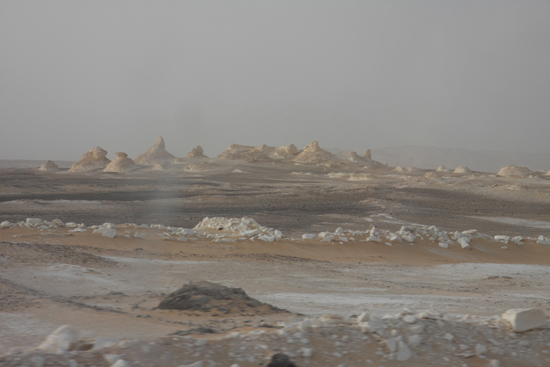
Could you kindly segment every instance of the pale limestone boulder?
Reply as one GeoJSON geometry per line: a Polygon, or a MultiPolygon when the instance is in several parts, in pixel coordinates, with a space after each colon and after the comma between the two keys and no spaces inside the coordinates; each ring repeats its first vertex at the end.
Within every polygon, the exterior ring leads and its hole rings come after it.
{"type": "Polygon", "coordinates": [[[122,172],[127,171],[131,169],[135,166],[135,162],[129,158],[127,154],[122,152],[118,152],[114,154],[118,157],[108,164],[104,171],[105,172],[122,172]]]}
{"type": "Polygon", "coordinates": [[[372,159],[372,154],[371,149],[368,149],[364,152],[363,157],[363,158],[370,159],[372,159]]]}
{"type": "Polygon", "coordinates": [[[36,349],[42,350],[48,353],[57,354],[62,354],[70,350],[72,344],[77,341],[79,334],[78,330],[74,326],[70,325],[63,325],[57,329],[45,339],[43,343],[41,343],[36,349]]]}
{"type": "Polygon", "coordinates": [[[198,146],[194,147],[188,154],[186,158],[208,158],[204,153],[203,149],[199,144],[198,146]]]}
{"type": "Polygon", "coordinates": [[[40,166],[39,171],[52,172],[60,171],[59,170],[59,166],[54,162],[50,160],[47,160],[45,163],[40,166]]]}
{"type": "Polygon", "coordinates": [[[522,332],[527,331],[533,329],[542,328],[546,327],[547,323],[547,319],[546,315],[542,310],[534,308],[527,308],[523,309],[511,309],[502,314],[502,319],[508,322],[511,326],[513,331],[518,332],[522,332]]]}
{"type": "Polygon", "coordinates": [[[106,157],[107,151],[99,147],[96,147],[83,154],[82,158],[77,162],[72,165],[68,172],[83,172],[102,168],[104,169],[111,161],[106,157]]]}
{"type": "Polygon", "coordinates": [[[169,163],[175,161],[175,156],[169,153],[166,149],[164,140],[161,135],[157,140],[154,146],[144,153],[140,155],[134,160],[136,164],[145,165],[152,165],[156,163],[169,163]]]}

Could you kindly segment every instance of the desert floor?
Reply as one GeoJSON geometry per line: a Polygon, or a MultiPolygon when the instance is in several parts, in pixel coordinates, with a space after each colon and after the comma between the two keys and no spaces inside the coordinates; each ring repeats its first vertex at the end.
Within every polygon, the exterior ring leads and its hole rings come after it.
{"type": "Polygon", "coordinates": [[[0,171],[0,221],[18,222],[30,217],[95,226],[108,222],[117,225],[117,236],[110,238],[89,230],[76,232],[66,227],[43,229],[23,226],[0,229],[0,352],[0,366],[28,365],[109,366],[122,359],[129,365],[180,366],[202,361],[204,366],[265,366],[275,351],[285,352],[299,366],[550,366],[550,328],[514,334],[494,316],[512,308],[539,308],[550,314],[550,246],[536,242],[539,236],[550,237],[550,178],[504,178],[478,171],[471,175],[440,174],[435,178],[426,178],[427,169],[408,172],[354,168],[331,169],[307,164],[204,161],[201,170],[190,171],[177,164],[162,173],[143,169],[124,174],[90,173],[86,174],[42,173],[32,169],[4,169],[0,171]],[[390,245],[367,241],[329,242],[301,239],[304,233],[334,232],[338,227],[355,231],[372,229],[396,231],[404,225],[435,226],[449,232],[474,229],[489,236],[472,239],[470,251],[455,245],[445,249],[427,238],[390,245]],[[252,309],[234,304],[230,312],[161,310],[156,307],[165,296],[190,281],[204,280],[244,289],[249,296],[278,308],[261,307],[252,309]],[[262,225],[282,231],[283,238],[274,242],[242,240],[224,243],[203,237],[186,242],[165,239],[162,228],[135,228],[143,223],[193,229],[204,217],[253,218],[262,225]],[[58,327],[65,324],[75,325],[84,340],[96,340],[94,349],[53,355],[33,349],[58,327]],[[411,348],[413,356],[401,362],[389,339],[410,343],[413,325],[422,325],[422,343],[411,348]],[[385,317],[385,326],[377,331],[360,330],[355,320],[362,312],[385,317]],[[497,235],[524,236],[523,244],[503,243],[488,237],[497,235]],[[305,327],[298,320],[326,320],[321,327],[305,327]],[[420,316],[426,310],[433,310],[435,317],[420,316]],[[409,323],[402,319],[414,314],[416,321],[409,323]],[[137,231],[146,234],[142,239],[132,235],[137,231]],[[353,172],[361,180],[348,180],[353,172]]]}

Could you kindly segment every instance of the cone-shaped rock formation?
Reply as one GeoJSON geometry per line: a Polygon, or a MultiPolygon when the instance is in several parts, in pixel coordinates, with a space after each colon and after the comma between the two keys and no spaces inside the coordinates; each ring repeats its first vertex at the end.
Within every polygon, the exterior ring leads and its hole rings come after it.
{"type": "Polygon", "coordinates": [[[165,148],[165,144],[164,140],[161,135],[157,140],[154,146],[144,153],[140,155],[134,160],[136,164],[145,165],[152,165],[156,163],[169,163],[174,161],[175,156],[169,153],[165,148]]]}
{"type": "Polygon", "coordinates": [[[118,152],[114,154],[118,157],[117,158],[108,164],[104,171],[105,172],[123,172],[128,170],[135,166],[135,162],[131,159],[130,159],[126,153],[120,152],[118,152]]]}
{"type": "Polygon", "coordinates": [[[189,153],[186,158],[208,158],[204,153],[203,148],[199,145],[195,147],[189,152],[189,153]]]}

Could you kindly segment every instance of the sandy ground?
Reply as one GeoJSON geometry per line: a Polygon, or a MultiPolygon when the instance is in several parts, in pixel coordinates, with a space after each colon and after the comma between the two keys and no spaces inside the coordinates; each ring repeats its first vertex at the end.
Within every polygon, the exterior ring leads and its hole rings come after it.
{"type": "Polygon", "coordinates": [[[512,308],[536,307],[550,314],[550,247],[534,241],[539,235],[550,236],[550,181],[546,179],[497,178],[486,173],[463,176],[446,174],[434,180],[423,177],[427,171],[397,173],[387,170],[338,170],[345,175],[332,179],[324,167],[228,162],[200,172],[184,172],[178,167],[163,173],[139,171],[124,175],[95,173],[86,175],[44,174],[28,169],[4,169],[0,174],[0,221],[18,222],[29,217],[98,225],[108,221],[116,224],[119,235],[112,239],[91,231],[70,233],[70,228],[5,228],[0,231],[0,350],[9,357],[0,358],[0,366],[23,365],[23,360],[56,360],[59,365],[111,366],[105,355],[117,355],[135,365],[180,366],[203,360],[206,366],[251,366],[266,364],[271,353],[283,350],[299,365],[450,366],[488,366],[494,358],[503,366],[548,365],[549,330],[536,330],[517,335],[498,325],[490,318],[512,308]],[[391,244],[357,241],[331,243],[300,239],[303,233],[333,232],[338,227],[353,230],[383,229],[394,230],[411,223],[437,226],[448,231],[476,229],[489,235],[525,236],[524,245],[498,242],[487,238],[473,238],[471,251],[455,246],[445,249],[426,238],[391,244]],[[161,240],[163,230],[128,227],[122,223],[158,223],[190,229],[206,216],[253,217],[263,225],[282,230],[285,238],[274,243],[247,240],[220,244],[204,237],[186,242],[161,240]],[[230,313],[163,310],[155,308],[163,297],[187,282],[202,280],[242,288],[252,297],[287,311],[232,309],[230,313]],[[84,338],[116,340],[119,344],[92,351],[52,356],[31,350],[63,323],[76,326],[84,338]],[[401,316],[426,310],[434,310],[449,317],[425,321],[424,343],[413,350],[413,358],[400,362],[385,342],[396,334],[410,337],[407,324],[399,321],[401,316]],[[365,311],[376,316],[403,314],[386,322],[393,326],[377,333],[365,333],[345,323],[302,331],[293,321],[336,313],[355,324],[354,318],[365,311]],[[489,346],[488,351],[465,357],[461,345],[471,350],[479,343],[489,346]],[[367,181],[347,181],[350,172],[370,173],[367,181]],[[200,327],[213,329],[214,335],[193,332],[200,327]],[[122,235],[138,231],[146,234],[145,239],[122,235]],[[303,357],[303,348],[312,348],[313,357],[303,357]],[[443,338],[449,332],[455,335],[452,343],[443,338]],[[471,314],[472,324],[461,320],[471,314]],[[246,173],[232,173],[237,168],[246,173]]]}

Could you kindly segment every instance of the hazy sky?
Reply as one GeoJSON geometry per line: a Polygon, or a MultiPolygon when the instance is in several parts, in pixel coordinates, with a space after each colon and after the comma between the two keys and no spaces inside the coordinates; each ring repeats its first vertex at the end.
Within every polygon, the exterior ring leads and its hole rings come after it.
{"type": "Polygon", "coordinates": [[[195,145],[201,144],[208,156],[215,156],[231,144],[279,146],[294,143],[300,148],[317,139],[324,147],[335,147],[363,152],[367,148],[406,145],[419,145],[549,153],[550,145],[550,0],[476,1],[318,1],[112,1],[50,1],[1,0],[0,5],[0,159],[31,159],[78,160],[83,153],[96,145],[108,150],[111,159],[116,151],[126,151],[132,158],[149,148],[161,134],[170,152],[183,157],[195,145]]]}

